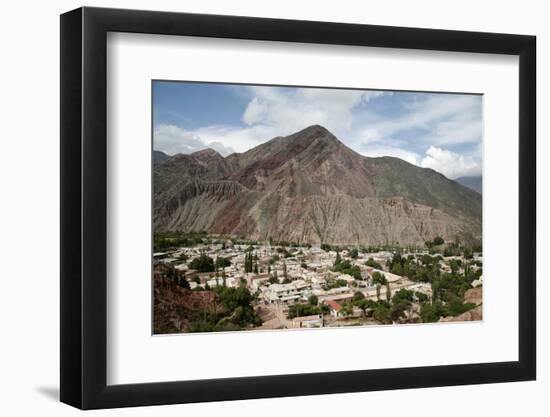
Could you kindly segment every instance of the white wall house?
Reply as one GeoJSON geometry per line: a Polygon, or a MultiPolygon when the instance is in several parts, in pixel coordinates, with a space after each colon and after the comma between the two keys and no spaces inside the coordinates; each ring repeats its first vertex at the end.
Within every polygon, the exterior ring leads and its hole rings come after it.
{"type": "Polygon", "coordinates": [[[268,287],[261,287],[266,289],[263,292],[263,297],[266,302],[271,303],[279,302],[286,303],[296,302],[302,298],[306,292],[310,292],[311,288],[311,284],[303,280],[297,280],[287,284],[272,284],[268,287]]]}

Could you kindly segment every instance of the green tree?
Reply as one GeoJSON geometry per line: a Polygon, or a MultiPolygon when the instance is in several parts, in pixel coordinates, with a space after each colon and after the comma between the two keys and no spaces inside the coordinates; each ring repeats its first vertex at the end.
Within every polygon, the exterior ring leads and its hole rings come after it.
{"type": "Polygon", "coordinates": [[[318,304],[318,297],[316,295],[312,294],[308,299],[308,302],[312,305],[317,306],[318,304]]]}
{"type": "Polygon", "coordinates": [[[321,314],[321,307],[315,306],[310,303],[305,304],[301,303],[297,303],[290,306],[288,311],[287,316],[290,319],[297,317],[313,315],[317,314],[321,314]]]}
{"type": "Polygon", "coordinates": [[[335,272],[339,272],[343,274],[347,274],[353,277],[357,280],[363,279],[362,278],[361,269],[357,266],[356,265],[352,265],[349,260],[344,260],[342,261],[341,261],[337,264],[335,263],[334,267],[331,269],[335,272]]]}
{"type": "Polygon", "coordinates": [[[429,298],[428,295],[422,292],[416,291],[414,294],[418,301],[421,303],[428,301],[429,298]]]}
{"type": "Polygon", "coordinates": [[[322,243],[320,247],[321,247],[321,249],[327,252],[329,252],[331,250],[331,246],[328,244],[322,243]]]}
{"type": "Polygon", "coordinates": [[[200,272],[214,272],[215,268],[214,266],[214,262],[212,258],[203,253],[199,257],[192,260],[188,265],[190,269],[196,270],[200,272]]]}
{"type": "Polygon", "coordinates": [[[337,250],[336,254],[336,258],[334,263],[334,267],[336,267],[340,265],[341,261],[340,253],[337,250]]]}
{"type": "Polygon", "coordinates": [[[373,284],[377,284],[386,285],[388,281],[387,280],[384,274],[381,273],[377,271],[375,271],[372,276],[372,280],[373,284]]]}
{"type": "Polygon", "coordinates": [[[412,303],[414,296],[414,291],[408,289],[402,288],[395,292],[392,298],[392,303],[397,304],[404,302],[412,303]]]}
{"type": "Polygon", "coordinates": [[[363,293],[359,291],[356,291],[353,296],[352,300],[353,302],[357,302],[361,300],[365,299],[365,297],[363,293]]]}
{"type": "Polygon", "coordinates": [[[391,312],[389,307],[381,303],[377,303],[377,304],[373,311],[373,318],[378,322],[382,324],[390,324],[392,323],[391,316],[391,312]]]}
{"type": "Polygon", "coordinates": [[[361,309],[364,317],[366,314],[367,309],[372,308],[373,303],[371,300],[363,299],[365,298],[361,299],[356,301],[354,301],[354,305],[361,309]]]}
{"type": "Polygon", "coordinates": [[[474,308],[476,305],[472,303],[464,303],[463,300],[458,297],[453,297],[445,306],[444,315],[449,316],[456,316],[461,314],[469,310],[474,308]]]}
{"type": "Polygon", "coordinates": [[[391,271],[393,274],[401,276],[403,275],[403,268],[401,264],[402,263],[397,263],[392,266],[391,271]]]}
{"type": "Polygon", "coordinates": [[[398,303],[392,305],[390,313],[390,317],[393,322],[400,320],[401,318],[405,318],[406,316],[405,312],[409,309],[410,305],[411,304],[405,303],[398,303]]]}
{"type": "Polygon", "coordinates": [[[227,267],[231,265],[231,263],[230,259],[219,256],[216,259],[216,265],[218,268],[222,268],[227,267]]]}
{"type": "Polygon", "coordinates": [[[253,265],[254,257],[252,253],[250,252],[249,251],[248,262],[248,272],[253,272],[253,265]]]}
{"type": "Polygon", "coordinates": [[[365,264],[368,266],[381,270],[383,269],[382,266],[371,257],[369,257],[365,264]]]}
{"type": "Polygon", "coordinates": [[[353,315],[353,304],[349,303],[344,303],[340,312],[342,315],[347,317],[353,315]]]}
{"type": "Polygon", "coordinates": [[[329,290],[335,288],[346,287],[347,285],[347,281],[342,279],[337,279],[332,281],[331,281],[327,284],[324,287],[325,290],[329,290]]]}
{"type": "Polygon", "coordinates": [[[440,318],[444,311],[443,306],[440,302],[435,302],[431,303],[426,303],[422,304],[421,309],[420,315],[422,322],[426,323],[437,322],[440,318]]]}

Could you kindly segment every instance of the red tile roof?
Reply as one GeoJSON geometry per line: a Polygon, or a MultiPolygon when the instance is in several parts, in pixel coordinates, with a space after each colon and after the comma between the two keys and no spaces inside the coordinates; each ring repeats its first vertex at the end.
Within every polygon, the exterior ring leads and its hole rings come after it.
{"type": "Polygon", "coordinates": [[[329,307],[338,312],[342,309],[342,306],[338,303],[337,302],[332,300],[327,300],[329,301],[325,301],[325,302],[329,307]]]}

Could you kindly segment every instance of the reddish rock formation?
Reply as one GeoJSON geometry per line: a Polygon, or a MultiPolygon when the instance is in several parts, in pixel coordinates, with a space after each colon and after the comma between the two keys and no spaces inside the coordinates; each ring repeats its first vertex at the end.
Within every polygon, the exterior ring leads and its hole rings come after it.
{"type": "Polygon", "coordinates": [[[254,239],[265,240],[270,239],[312,243],[421,245],[437,236],[453,241],[456,235],[464,239],[481,237],[481,195],[455,182],[432,170],[417,167],[397,158],[368,158],[354,152],[321,126],[311,126],[290,136],[275,138],[242,154],[232,154],[225,158],[210,149],[187,155],[176,155],[154,165],[154,220],[155,230],[207,231],[213,233],[245,236],[254,239]]]}

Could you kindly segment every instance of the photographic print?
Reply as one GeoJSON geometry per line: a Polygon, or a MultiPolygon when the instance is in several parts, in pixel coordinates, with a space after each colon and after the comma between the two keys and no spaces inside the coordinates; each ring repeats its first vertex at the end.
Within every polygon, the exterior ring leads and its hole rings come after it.
{"type": "Polygon", "coordinates": [[[482,321],[482,146],[483,142],[482,95],[476,94],[256,85],[154,80],[152,84],[153,282],[153,334],[328,328],[360,326],[482,321]]]}

